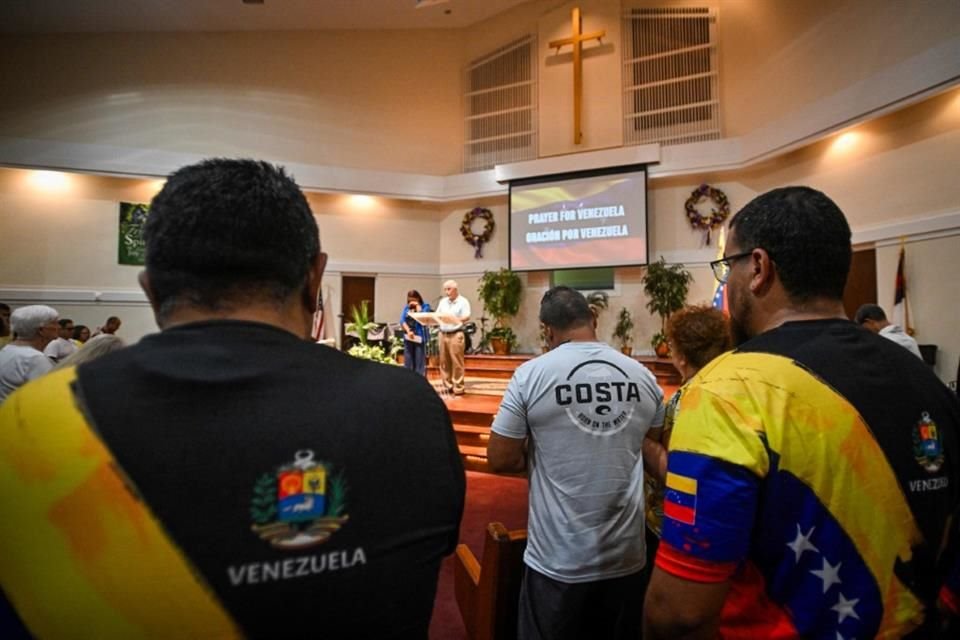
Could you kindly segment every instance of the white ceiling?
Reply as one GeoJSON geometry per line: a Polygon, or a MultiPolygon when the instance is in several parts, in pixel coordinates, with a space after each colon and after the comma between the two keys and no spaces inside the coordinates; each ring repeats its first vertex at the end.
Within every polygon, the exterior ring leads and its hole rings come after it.
{"type": "Polygon", "coordinates": [[[463,28],[530,0],[419,0],[342,0],[264,0],[263,4],[246,4],[241,0],[0,0],[0,32],[11,33],[192,31],[274,31],[293,30],[463,28]]]}

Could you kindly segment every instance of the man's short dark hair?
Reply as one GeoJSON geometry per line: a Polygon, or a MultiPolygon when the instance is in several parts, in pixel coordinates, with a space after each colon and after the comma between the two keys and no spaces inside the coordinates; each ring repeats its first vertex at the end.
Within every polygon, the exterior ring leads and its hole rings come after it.
{"type": "Polygon", "coordinates": [[[69,325],[73,324],[73,323],[72,319],[66,318],[62,318],[58,320],[58,323],[61,328],[66,328],[68,324],[69,325]]]}
{"type": "Polygon", "coordinates": [[[283,169],[264,162],[251,160],[211,159],[181,169],[172,174],[153,200],[145,227],[146,267],[159,315],[163,316],[174,307],[182,304],[216,310],[228,305],[256,300],[281,304],[302,287],[311,265],[319,253],[318,227],[303,193],[283,169]]]}
{"type": "Polygon", "coordinates": [[[754,198],[734,216],[730,223],[740,251],[749,251],[755,248],[764,248],[775,264],[778,275],[788,295],[797,303],[821,296],[837,300],[841,299],[850,267],[852,253],[850,229],[843,213],[831,199],[821,192],[808,187],[792,186],[773,190],[754,198]]]}
{"type": "Polygon", "coordinates": [[[585,297],[579,292],[567,286],[556,286],[546,292],[541,301],[539,319],[543,324],[559,330],[565,330],[586,325],[593,321],[594,315],[585,297]]]}
{"type": "Polygon", "coordinates": [[[882,321],[886,321],[887,319],[885,312],[879,305],[868,303],[860,306],[857,310],[854,317],[854,322],[859,325],[863,324],[866,320],[882,321]]]}

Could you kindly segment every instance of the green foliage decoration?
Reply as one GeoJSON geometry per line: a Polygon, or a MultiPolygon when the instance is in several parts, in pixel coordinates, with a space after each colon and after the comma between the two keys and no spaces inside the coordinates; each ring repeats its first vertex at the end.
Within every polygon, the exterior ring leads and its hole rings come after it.
{"type": "Polygon", "coordinates": [[[618,315],[617,322],[612,335],[614,339],[618,340],[623,348],[629,347],[632,342],[632,332],[634,328],[634,324],[630,311],[625,307],[620,310],[618,315]]]}
{"type": "Polygon", "coordinates": [[[661,342],[665,341],[664,337],[666,321],[671,314],[684,306],[693,274],[686,270],[682,263],[667,265],[662,255],[659,261],[649,264],[641,280],[648,299],[646,306],[648,310],[660,316],[661,320],[661,329],[652,342],[654,348],[661,342]]]}
{"type": "Polygon", "coordinates": [[[389,346],[387,350],[378,345],[370,345],[368,338],[368,331],[378,328],[377,324],[370,319],[368,300],[362,300],[359,306],[352,306],[351,311],[352,322],[346,323],[345,331],[357,334],[359,342],[346,352],[352,356],[377,362],[394,365],[398,365],[397,356],[403,347],[402,342],[392,335],[387,338],[389,346]]]}
{"type": "Polygon", "coordinates": [[[502,268],[497,271],[485,271],[478,286],[478,295],[485,309],[495,320],[494,329],[504,327],[504,321],[516,315],[519,310],[523,292],[523,284],[518,274],[506,268],[502,268]]]}

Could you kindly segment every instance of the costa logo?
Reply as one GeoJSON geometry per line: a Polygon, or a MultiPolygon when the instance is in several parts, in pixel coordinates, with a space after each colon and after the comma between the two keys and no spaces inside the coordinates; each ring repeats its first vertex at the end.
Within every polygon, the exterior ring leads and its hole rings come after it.
{"type": "Polygon", "coordinates": [[[582,431],[595,435],[608,436],[620,432],[629,422],[637,402],[641,400],[639,385],[629,377],[625,371],[613,363],[601,360],[590,360],[579,364],[566,376],[566,382],[555,387],[555,400],[558,406],[563,408],[573,424],[582,431]]]}

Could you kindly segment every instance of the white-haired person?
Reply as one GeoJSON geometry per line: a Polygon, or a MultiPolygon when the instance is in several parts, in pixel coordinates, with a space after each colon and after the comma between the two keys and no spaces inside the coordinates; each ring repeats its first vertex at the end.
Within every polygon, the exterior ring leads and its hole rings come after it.
{"type": "Polygon", "coordinates": [[[83,363],[93,360],[112,352],[126,347],[126,344],[122,338],[113,334],[102,333],[87,340],[84,344],[82,349],[78,349],[74,352],[56,364],[55,369],[59,369],[71,366],[78,366],[83,363]]]}
{"type": "Polygon", "coordinates": [[[4,401],[12,392],[25,383],[46,373],[52,369],[53,363],[43,352],[46,346],[57,337],[60,329],[57,310],[45,305],[31,305],[15,309],[11,315],[11,328],[16,337],[0,351],[0,402],[4,401]]]}

